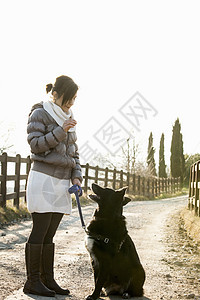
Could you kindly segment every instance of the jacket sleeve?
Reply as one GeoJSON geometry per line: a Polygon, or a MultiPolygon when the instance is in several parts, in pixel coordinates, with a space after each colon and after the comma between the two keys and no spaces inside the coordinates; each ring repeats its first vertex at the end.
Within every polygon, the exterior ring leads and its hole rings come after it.
{"type": "Polygon", "coordinates": [[[39,153],[43,153],[50,150],[50,149],[55,148],[65,137],[66,139],[66,134],[62,127],[61,126],[57,126],[56,128],[51,131],[47,133],[46,132],[45,128],[46,128],[44,121],[45,117],[43,112],[39,109],[35,109],[28,119],[28,124],[27,129],[28,137],[27,139],[29,144],[31,148],[32,153],[38,154],[39,153]]]}
{"type": "Polygon", "coordinates": [[[78,147],[76,143],[75,144],[75,153],[74,157],[76,164],[76,165],[72,170],[71,180],[73,181],[73,179],[78,178],[80,181],[81,182],[83,181],[82,172],[79,158],[78,147]]]}

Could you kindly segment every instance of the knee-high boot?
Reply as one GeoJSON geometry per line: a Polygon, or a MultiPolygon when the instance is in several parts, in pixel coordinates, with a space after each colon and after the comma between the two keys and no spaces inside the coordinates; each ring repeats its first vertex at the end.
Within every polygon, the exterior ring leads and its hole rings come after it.
{"type": "Polygon", "coordinates": [[[25,252],[25,256],[27,275],[27,280],[24,286],[23,291],[25,294],[33,294],[43,296],[52,297],[56,296],[54,291],[49,289],[41,282],[40,277],[40,266],[41,258],[42,244],[34,244],[26,243],[25,252]]]}
{"type": "Polygon", "coordinates": [[[63,289],[58,285],[54,279],[54,270],[53,272],[54,264],[54,257],[55,247],[54,243],[50,243],[52,244],[43,244],[42,256],[41,265],[41,279],[44,284],[50,289],[55,291],[56,294],[65,295],[69,295],[70,291],[67,289],[63,289]]]}

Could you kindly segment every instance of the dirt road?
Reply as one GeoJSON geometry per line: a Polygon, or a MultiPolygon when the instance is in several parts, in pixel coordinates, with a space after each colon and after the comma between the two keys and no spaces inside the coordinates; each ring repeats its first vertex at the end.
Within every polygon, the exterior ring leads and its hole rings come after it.
{"type": "MultiPolygon", "coordinates": [[[[142,300],[173,299],[200,299],[200,287],[199,289],[200,277],[199,273],[200,265],[200,258],[197,245],[190,239],[186,236],[179,213],[187,204],[186,197],[177,197],[179,198],[153,201],[139,201],[129,203],[124,209],[124,214],[127,220],[127,225],[129,233],[134,241],[141,260],[146,272],[147,277],[144,288],[146,295],[142,298],[133,298],[142,300]]],[[[74,209],[71,216],[64,216],[54,241],[56,244],[55,275],[58,282],[64,287],[68,287],[71,292],[71,297],[65,297],[56,295],[56,299],[65,300],[63,299],[82,300],[93,290],[93,276],[90,265],[89,257],[84,245],[84,240],[85,234],[80,225],[77,209],[74,209]]],[[[40,297],[32,295],[28,296],[23,294],[22,287],[25,280],[24,251],[24,246],[31,227],[31,221],[25,221],[25,222],[13,225],[0,231],[0,263],[1,267],[0,280],[0,300],[4,299],[8,300],[15,299],[48,299],[45,297],[40,297]]],[[[83,212],[86,223],[90,221],[96,205],[94,204],[83,208],[83,212]]],[[[113,297],[101,298],[116,300],[121,298],[112,296],[113,297]]]]}

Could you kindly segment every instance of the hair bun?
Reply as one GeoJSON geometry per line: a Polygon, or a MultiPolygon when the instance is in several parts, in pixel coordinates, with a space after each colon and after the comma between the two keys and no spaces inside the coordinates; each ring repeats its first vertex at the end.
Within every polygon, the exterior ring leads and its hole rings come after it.
{"type": "Polygon", "coordinates": [[[51,84],[47,84],[46,87],[46,93],[48,93],[52,90],[53,86],[53,84],[49,83],[51,84]]]}

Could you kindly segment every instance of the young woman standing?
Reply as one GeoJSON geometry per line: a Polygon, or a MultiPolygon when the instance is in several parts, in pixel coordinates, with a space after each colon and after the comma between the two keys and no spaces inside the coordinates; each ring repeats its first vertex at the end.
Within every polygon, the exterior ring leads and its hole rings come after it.
{"type": "Polygon", "coordinates": [[[27,134],[28,132],[28,140],[31,150],[32,167],[29,174],[27,186],[27,206],[32,216],[33,225],[32,230],[25,247],[25,255],[27,274],[27,280],[23,288],[24,293],[29,293],[44,296],[52,297],[56,294],[67,295],[70,293],[68,289],[64,289],[59,286],[54,279],[53,265],[54,265],[54,248],[53,238],[64,214],[70,214],[72,206],[71,199],[68,189],[72,183],[81,186],[82,176],[77,145],[76,144],[76,131],[75,127],[77,123],[74,119],[71,108],[75,101],[77,95],[78,87],[74,81],[68,76],[61,76],[56,79],[55,84],[48,84],[46,87],[47,94],[51,91],[53,99],[45,102],[41,102],[33,106],[28,121],[27,134]]]}

